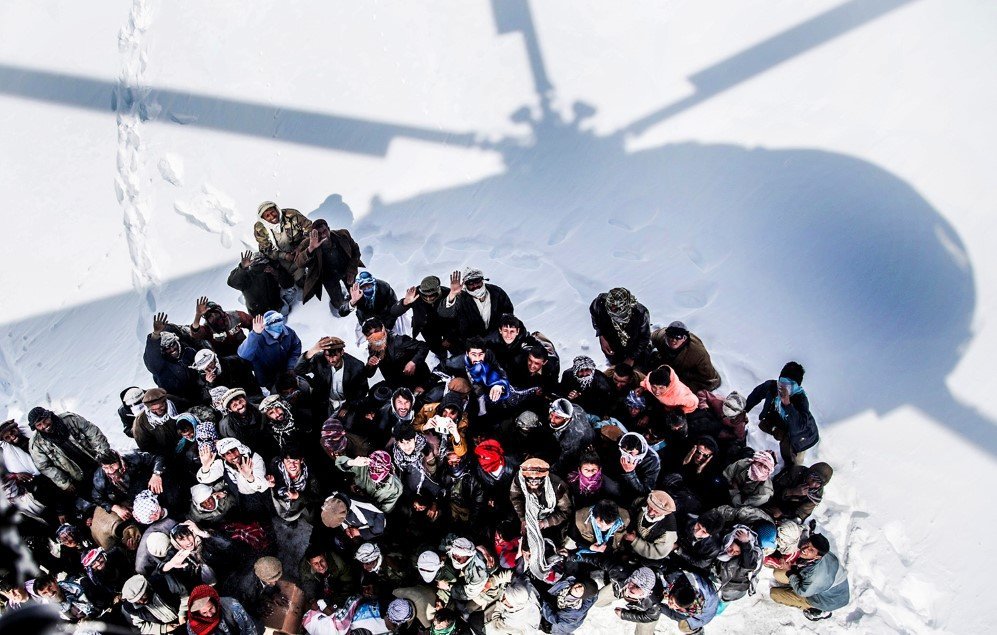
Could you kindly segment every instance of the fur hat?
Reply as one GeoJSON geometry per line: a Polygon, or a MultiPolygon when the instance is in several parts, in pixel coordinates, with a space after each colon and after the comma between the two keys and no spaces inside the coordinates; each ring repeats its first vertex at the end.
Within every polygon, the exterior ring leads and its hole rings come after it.
{"type": "Polygon", "coordinates": [[[258,558],[254,564],[254,573],[263,583],[273,583],[280,579],[283,573],[282,564],[278,558],[271,556],[258,558]]]}

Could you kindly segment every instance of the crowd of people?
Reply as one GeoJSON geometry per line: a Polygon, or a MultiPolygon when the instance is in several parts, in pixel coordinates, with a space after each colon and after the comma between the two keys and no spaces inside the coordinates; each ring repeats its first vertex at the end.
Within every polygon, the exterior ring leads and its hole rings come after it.
{"type": "Polygon", "coordinates": [[[226,308],[201,296],[189,325],[156,314],[143,354],[154,385],[121,390],[118,422],[92,422],[83,414],[33,407],[24,420],[0,423],[5,499],[19,511],[19,535],[40,570],[27,580],[16,562],[0,573],[0,596],[6,613],[30,604],[51,604],[68,623],[98,620],[156,634],[357,633],[484,634],[572,633],[596,607],[612,607],[618,620],[635,623],[639,635],[670,619],[682,633],[698,633],[737,599],[753,595],[760,576],[772,576],[771,599],[820,621],[849,602],[844,566],[811,518],[834,472],[829,464],[805,462],[818,437],[799,362],[789,361],[774,378],[743,393],[725,388],[703,341],[679,320],[654,330],[648,310],[627,288],[614,288],[593,299],[589,314],[606,366],[585,355],[562,361],[550,337],[522,323],[508,294],[472,266],[441,279],[430,274],[398,297],[391,284],[366,269],[350,232],[266,201],[254,229],[260,250],[243,254],[227,283],[242,293],[246,310],[226,308]],[[293,306],[324,294],[335,319],[354,320],[364,354],[352,355],[343,339],[326,335],[306,349],[287,318],[293,306]],[[758,432],[778,439],[778,452],[748,446],[749,413],[757,409],[758,432]],[[117,425],[136,447],[112,449],[105,433],[117,425]]]}

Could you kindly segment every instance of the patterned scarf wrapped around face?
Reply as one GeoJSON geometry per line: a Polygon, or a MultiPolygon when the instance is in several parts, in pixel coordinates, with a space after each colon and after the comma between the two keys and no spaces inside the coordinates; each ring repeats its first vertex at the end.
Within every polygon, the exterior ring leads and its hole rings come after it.
{"type": "Polygon", "coordinates": [[[388,478],[391,473],[392,467],[392,458],[385,450],[376,450],[369,455],[370,463],[368,467],[369,476],[375,483],[379,483],[388,478]]]}
{"type": "Polygon", "coordinates": [[[583,390],[587,389],[594,381],[596,365],[593,359],[587,356],[578,356],[574,358],[572,366],[572,373],[583,390]],[[593,371],[585,375],[580,375],[579,373],[585,370],[593,371]]]}
{"type": "Polygon", "coordinates": [[[580,493],[585,494],[594,494],[601,490],[603,483],[603,474],[601,466],[593,476],[586,476],[578,470],[570,472],[568,476],[569,482],[577,486],[580,493]]]}
{"type": "Polygon", "coordinates": [[[574,577],[572,576],[557,584],[564,586],[558,591],[556,591],[556,604],[558,609],[563,610],[567,609],[576,610],[582,607],[583,598],[572,594],[571,590],[574,585],[574,577]]]}
{"type": "Polygon", "coordinates": [[[217,431],[214,423],[208,421],[198,423],[195,427],[195,439],[200,447],[208,447],[215,452],[215,443],[218,439],[217,431]]]}
{"type": "Polygon", "coordinates": [[[637,303],[636,299],[630,291],[621,287],[612,289],[607,293],[605,304],[607,312],[610,317],[614,328],[620,340],[621,344],[625,347],[629,340],[629,334],[626,332],[625,327],[630,318],[631,313],[633,308],[637,303]]]}
{"type": "Polygon", "coordinates": [[[420,473],[418,485],[416,491],[420,491],[423,483],[427,477],[423,464],[423,451],[427,444],[425,437],[421,434],[416,434],[415,439],[415,447],[411,454],[407,454],[400,448],[400,444],[396,442],[392,449],[392,457],[399,472],[416,471],[420,473]]]}
{"type": "Polygon", "coordinates": [[[277,489],[277,495],[285,498],[290,490],[299,493],[305,490],[308,484],[309,472],[308,466],[303,461],[299,473],[295,478],[289,475],[283,461],[278,464],[278,470],[282,478],[285,485],[277,489]]]}

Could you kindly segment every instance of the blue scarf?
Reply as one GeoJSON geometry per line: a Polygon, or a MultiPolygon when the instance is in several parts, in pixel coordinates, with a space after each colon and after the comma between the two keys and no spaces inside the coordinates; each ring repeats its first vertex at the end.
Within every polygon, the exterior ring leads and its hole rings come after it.
{"type": "Polygon", "coordinates": [[[500,373],[492,369],[490,366],[483,362],[471,364],[465,354],[465,368],[470,380],[472,384],[479,384],[484,386],[489,389],[495,385],[499,385],[503,387],[503,393],[499,401],[503,401],[508,398],[510,391],[510,386],[507,380],[503,379],[500,373]]]}
{"type": "MultiPolygon", "coordinates": [[[[590,511],[587,521],[592,527],[595,538],[595,544],[599,545],[603,545],[610,541],[615,533],[624,526],[622,518],[617,518],[613,524],[607,531],[603,532],[599,527],[590,511]]],[[[590,550],[580,550],[582,552],[595,553],[590,550]]]]}
{"type": "MultiPolygon", "coordinates": [[[[781,378],[777,381],[781,384],[790,386],[791,397],[801,393],[805,394],[803,388],[794,381],[787,378],[781,378]]],[[[776,411],[783,420],[787,419],[787,415],[785,411],[781,400],[777,392],[775,403],[776,411]]]]}

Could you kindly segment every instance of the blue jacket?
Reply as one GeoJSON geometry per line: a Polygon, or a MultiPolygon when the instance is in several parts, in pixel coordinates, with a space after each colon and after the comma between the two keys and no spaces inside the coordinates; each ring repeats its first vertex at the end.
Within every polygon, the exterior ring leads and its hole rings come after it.
{"type": "Polygon", "coordinates": [[[574,577],[560,581],[552,586],[548,593],[550,597],[542,602],[541,611],[542,617],[551,625],[550,634],[555,635],[566,635],[574,632],[580,627],[591,608],[599,596],[593,595],[582,600],[580,607],[574,609],[570,608],[558,609],[556,603],[556,597],[564,589],[574,584],[574,577]]]}
{"type": "Polygon", "coordinates": [[[196,352],[189,347],[182,345],[180,360],[174,360],[167,357],[163,354],[159,338],[147,335],[143,361],[148,371],[152,374],[154,383],[171,394],[188,399],[197,400],[201,398],[197,372],[189,368],[193,363],[196,352]]]}
{"type": "Polygon", "coordinates": [[[698,612],[690,613],[671,609],[666,602],[662,602],[661,607],[662,613],[677,622],[686,620],[690,629],[694,630],[704,626],[716,616],[719,605],[719,597],[717,592],[710,580],[703,576],[692,572],[679,570],[665,576],[665,598],[677,579],[682,576],[686,576],[693,583],[693,587],[700,599],[698,612]]]}
{"type": "Polygon", "coordinates": [[[241,343],[238,348],[238,355],[252,363],[257,380],[260,385],[271,389],[280,374],[293,370],[301,354],[302,344],[296,333],[289,327],[285,326],[279,340],[274,338],[269,332],[265,331],[261,334],[251,331],[246,340],[241,343]]]}
{"type": "Polygon", "coordinates": [[[834,554],[828,553],[816,561],[795,567],[790,571],[789,578],[791,588],[797,594],[804,598],[815,608],[825,611],[832,611],[846,606],[850,599],[849,587],[845,569],[834,554]]]}

